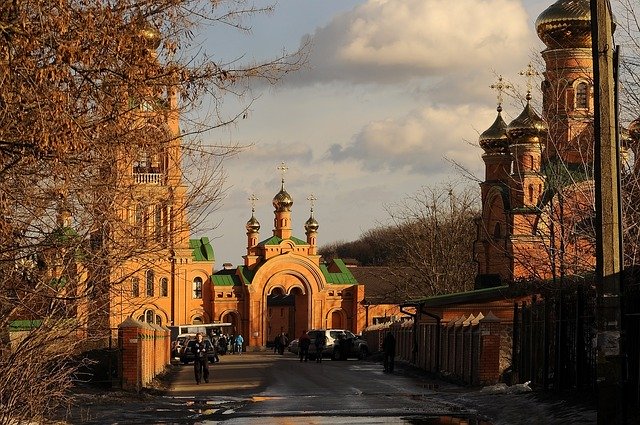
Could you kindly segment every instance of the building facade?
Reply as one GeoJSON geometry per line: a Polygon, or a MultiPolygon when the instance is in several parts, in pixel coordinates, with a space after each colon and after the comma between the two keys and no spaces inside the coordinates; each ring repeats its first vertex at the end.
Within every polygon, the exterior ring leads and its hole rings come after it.
{"type": "MultiPolygon", "coordinates": [[[[543,80],[541,84],[542,117],[532,107],[531,79],[538,74],[531,66],[521,74],[529,77],[529,89],[526,96],[526,104],[520,115],[508,124],[502,118],[501,95],[506,86],[501,80],[494,87],[500,91],[496,120],[479,138],[480,147],[484,150],[485,176],[481,185],[482,214],[477,221],[477,238],[474,249],[478,268],[478,284],[488,286],[525,279],[551,279],[566,275],[579,275],[594,269],[594,195],[593,174],[594,144],[593,121],[594,103],[590,8],[590,0],[558,0],[541,13],[536,22],[537,33],[547,48],[541,53],[544,61],[543,80]]],[[[631,136],[625,131],[621,143],[621,163],[627,159],[629,148],[637,147],[636,123],[631,125],[631,136]]]]}

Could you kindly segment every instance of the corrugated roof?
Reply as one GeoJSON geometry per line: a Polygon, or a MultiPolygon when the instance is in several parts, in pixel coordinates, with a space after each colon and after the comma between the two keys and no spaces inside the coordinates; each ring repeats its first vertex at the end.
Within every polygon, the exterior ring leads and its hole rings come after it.
{"type": "Polygon", "coordinates": [[[189,246],[192,251],[192,257],[194,261],[214,261],[215,259],[214,252],[208,237],[203,237],[199,239],[193,239],[189,240],[189,246]]]}
{"type": "Polygon", "coordinates": [[[351,272],[345,265],[343,261],[339,259],[334,259],[330,265],[322,264],[321,263],[320,268],[324,276],[326,281],[330,284],[349,284],[354,285],[359,283],[355,278],[351,272]],[[334,269],[337,268],[339,272],[331,271],[329,269],[334,269]]]}
{"type": "MultiPolygon", "coordinates": [[[[360,284],[365,285],[365,299],[371,304],[399,304],[404,302],[411,297],[407,292],[409,287],[408,282],[415,282],[419,276],[414,269],[407,267],[367,266],[351,267],[349,269],[360,284]]],[[[419,293],[414,296],[419,297],[419,293]]]]}
{"type": "Polygon", "coordinates": [[[15,320],[9,323],[9,331],[18,331],[31,330],[40,327],[42,323],[42,320],[15,320]]]}
{"type": "MultiPolygon", "coordinates": [[[[264,240],[258,244],[259,246],[278,245],[285,239],[283,239],[279,237],[274,235],[269,238],[264,240]]],[[[307,245],[307,242],[300,239],[292,236],[286,240],[290,240],[293,242],[297,245],[307,245]]]]}

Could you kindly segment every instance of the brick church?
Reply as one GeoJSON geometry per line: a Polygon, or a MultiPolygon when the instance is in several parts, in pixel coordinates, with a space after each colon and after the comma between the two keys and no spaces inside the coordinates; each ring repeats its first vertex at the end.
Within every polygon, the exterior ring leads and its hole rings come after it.
{"type": "MultiPolygon", "coordinates": [[[[478,137],[480,146],[484,151],[485,177],[481,185],[482,214],[478,221],[478,233],[474,250],[478,266],[477,283],[488,286],[525,279],[549,279],[562,275],[579,275],[593,270],[595,264],[593,239],[594,211],[593,158],[593,116],[594,110],[590,7],[590,0],[559,0],[541,13],[536,22],[537,33],[547,48],[541,53],[545,68],[542,74],[542,114],[538,115],[532,104],[533,98],[531,81],[538,73],[531,67],[520,73],[529,79],[525,106],[518,116],[507,124],[502,117],[502,92],[510,87],[500,79],[493,87],[499,90],[497,116],[494,123],[478,137]]],[[[622,133],[620,151],[621,167],[625,167],[631,148],[637,159],[640,121],[636,120],[622,133]]]]}

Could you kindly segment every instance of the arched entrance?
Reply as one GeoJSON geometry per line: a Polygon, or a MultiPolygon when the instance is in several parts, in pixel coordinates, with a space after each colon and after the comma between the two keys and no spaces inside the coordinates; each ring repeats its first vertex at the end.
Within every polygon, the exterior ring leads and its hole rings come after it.
{"type": "Polygon", "coordinates": [[[224,323],[231,323],[229,330],[229,334],[237,335],[241,330],[239,326],[240,322],[238,313],[234,311],[230,311],[222,314],[221,321],[224,323]]]}
{"type": "Polygon", "coordinates": [[[289,341],[300,336],[303,330],[309,329],[310,314],[309,307],[309,293],[305,292],[301,287],[295,286],[286,293],[283,287],[273,287],[266,297],[266,340],[267,345],[272,346],[275,338],[283,333],[287,336],[289,341]]]}

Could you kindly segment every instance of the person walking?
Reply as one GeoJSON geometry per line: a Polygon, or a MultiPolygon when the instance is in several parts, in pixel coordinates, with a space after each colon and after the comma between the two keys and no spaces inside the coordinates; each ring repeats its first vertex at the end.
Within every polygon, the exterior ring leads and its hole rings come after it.
{"type": "Polygon", "coordinates": [[[308,355],[309,349],[311,342],[310,338],[308,335],[306,330],[305,329],[299,339],[299,354],[300,362],[307,362],[308,360],[308,355]]]}
{"type": "Polygon", "coordinates": [[[387,332],[383,341],[382,346],[384,356],[383,357],[384,372],[393,373],[394,369],[395,347],[396,343],[395,338],[392,332],[388,331],[387,332]]]}
{"type": "Polygon", "coordinates": [[[242,354],[243,348],[243,344],[244,340],[241,334],[238,334],[235,339],[235,347],[236,351],[238,354],[242,354]]]}
{"type": "Polygon", "coordinates": [[[211,343],[208,339],[205,340],[202,333],[197,332],[195,342],[191,346],[191,350],[194,355],[194,371],[196,383],[199,385],[204,378],[205,383],[209,383],[208,353],[212,351],[213,347],[211,343]]]}
{"type": "Polygon", "coordinates": [[[288,339],[285,333],[283,331],[280,335],[279,352],[279,354],[283,355],[284,353],[284,351],[288,343],[288,339]]]}
{"type": "Polygon", "coordinates": [[[316,335],[314,342],[316,353],[316,362],[319,363],[322,361],[322,356],[324,348],[325,350],[326,344],[326,339],[324,331],[319,331],[316,335]]]}

